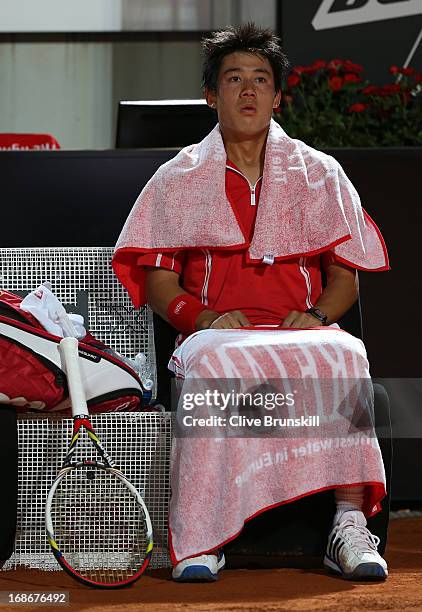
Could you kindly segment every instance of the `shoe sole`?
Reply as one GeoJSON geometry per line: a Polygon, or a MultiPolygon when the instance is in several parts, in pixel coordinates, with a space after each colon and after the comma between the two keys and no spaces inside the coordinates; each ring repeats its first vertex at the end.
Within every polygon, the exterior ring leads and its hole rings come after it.
{"type": "Polygon", "coordinates": [[[206,567],[198,565],[192,565],[184,569],[179,577],[173,577],[174,580],[178,582],[213,582],[218,580],[218,574],[214,574],[206,567]]]}
{"type": "Polygon", "coordinates": [[[326,556],[324,559],[324,567],[329,572],[337,575],[346,580],[357,581],[384,581],[388,576],[388,571],[383,568],[379,563],[361,563],[350,573],[344,573],[336,563],[326,556]]]}

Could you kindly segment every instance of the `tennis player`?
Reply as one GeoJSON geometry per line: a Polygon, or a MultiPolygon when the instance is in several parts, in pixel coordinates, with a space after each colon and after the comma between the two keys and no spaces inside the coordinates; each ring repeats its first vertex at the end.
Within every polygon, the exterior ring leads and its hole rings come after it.
{"type": "MultiPolygon", "coordinates": [[[[275,33],[250,24],[217,32],[204,41],[203,86],[208,105],[217,112],[218,125],[203,142],[187,148],[161,168],[142,192],[118,240],[113,266],[137,306],[146,302],[181,333],[169,367],[181,378],[249,376],[256,351],[261,351],[257,360],[269,378],[283,377],[280,362],[292,373],[298,363],[315,364],[314,376],[325,369],[327,353],[337,355],[347,374],[332,371],[326,376],[347,376],[351,366],[356,376],[369,376],[363,343],[333,326],[358,298],[357,269],[377,271],[389,269],[387,255],[379,229],[362,209],[356,192],[336,160],[288,137],[272,119],[273,110],[280,105],[282,75],[288,64],[275,33]],[[259,332],[250,326],[274,326],[259,332]],[[322,286],[322,270],[327,284],[322,286]]],[[[302,452],[281,440],[213,440],[177,439],[173,446],[170,530],[173,578],[178,581],[213,581],[224,566],[223,544],[237,536],[245,521],[268,508],[326,489],[332,489],[337,506],[323,564],[344,578],[380,580],[387,578],[387,564],[377,551],[378,538],[368,531],[366,518],[378,512],[385,493],[385,475],[378,443],[333,449],[328,454],[315,450],[302,452]],[[287,466],[273,460],[283,445],[287,466]],[[259,462],[264,449],[268,460],[259,462]]]]}

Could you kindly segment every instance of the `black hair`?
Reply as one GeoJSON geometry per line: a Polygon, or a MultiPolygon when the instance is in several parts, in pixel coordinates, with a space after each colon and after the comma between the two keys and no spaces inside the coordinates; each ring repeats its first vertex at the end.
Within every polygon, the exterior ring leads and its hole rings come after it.
{"type": "Polygon", "coordinates": [[[203,39],[202,44],[203,56],[202,79],[202,86],[212,92],[217,92],[219,70],[224,57],[234,52],[256,53],[268,60],[272,68],[276,92],[280,91],[283,77],[288,67],[288,60],[281,47],[281,41],[271,29],[258,27],[253,23],[249,23],[236,27],[230,26],[223,30],[213,32],[209,38],[203,39]]]}

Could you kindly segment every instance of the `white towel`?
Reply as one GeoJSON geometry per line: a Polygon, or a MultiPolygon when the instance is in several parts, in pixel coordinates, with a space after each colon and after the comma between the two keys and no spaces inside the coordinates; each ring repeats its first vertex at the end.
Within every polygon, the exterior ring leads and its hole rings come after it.
{"type": "Polygon", "coordinates": [[[46,282],[41,285],[34,291],[27,295],[22,301],[20,305],[21,309],[31,314],[36,318],[46,331],[60,337],[72,336],[79,339],[86,336],[86,330],[84,326],[84,318],[78,314],[68,314],[61,303],[51,290],[51,284],[46,282]]]}
{"type": "Polygon", "coordinates": [[[183,249],[247,249],[247,261],[269,263],[303,255],[310,255],[333,249],[338,259],[358,269],[377,271],[388,269],[388,257],[384,242],[376,225],[362,208],[358,194],[339,164],[334,158],[289,137],[276,122],[271,121],[266,147],[262,187],[253,236],[250,244],[246,241],[225,193],[226,152],[218,125],[201,143],[184,148],[174,159],[161,166],[142,191],[131,212],[120,235],[113,260],[113,268],[137,307],[145,303],[144,272],[136,265],[139,253],[183,249]]]}
{"type": "MultiPolygon", "coordinates": [[[[247,391],[252,380],[292,386],[295,404],[281,410],[287,417],[320,416],[319,423],[313,421],[302,427],[276,425],[270,438],[263,427],[260,434],[243,437],[236,433],[237,423],[230,425],[229,410],[216,407],[214,398],[208,413],[226,418],[227,422],[209,427],[188,423],[184,431],[176,433],[172,448],[171,480],[172,492],[169,520],[172,562],[176,563],[185,558],[212,550],[233,539],[242,529],[244,522],[267,509],[319,491],[355,484],[365,485],[363,510],[366,516],[374,515],[380,508],[380,501],[385,495],[385,475],[380,449],[372,427],[373,395],[365,349],[361,341],[340,329],[321,328],[290,330],[204,330],[191,335],[173,354],[169,366],[191,391],[206,393],[209,388],[230,390],[232,385],[242,392],[247,391]]],[[[195,406],[182,407],[186,396],[182,395],[178,410],[178,423],[187,414],[196,417],[208,416],[203,403],[195,394],[195,406]]],[[[259,409],[258,416],[275,414],[276,410],[259,409]]]]}

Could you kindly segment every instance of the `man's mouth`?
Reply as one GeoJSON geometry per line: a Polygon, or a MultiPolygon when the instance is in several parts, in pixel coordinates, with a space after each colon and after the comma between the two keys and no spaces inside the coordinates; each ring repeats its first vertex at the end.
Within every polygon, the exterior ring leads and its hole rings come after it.
{"type": "Polygon", "coordinates": [[[257,109],[256,108],[255,106],[251,105],[245,105],[240,108],[240,111],[242,114],[251,115],[255,114],[257,109]]]}

